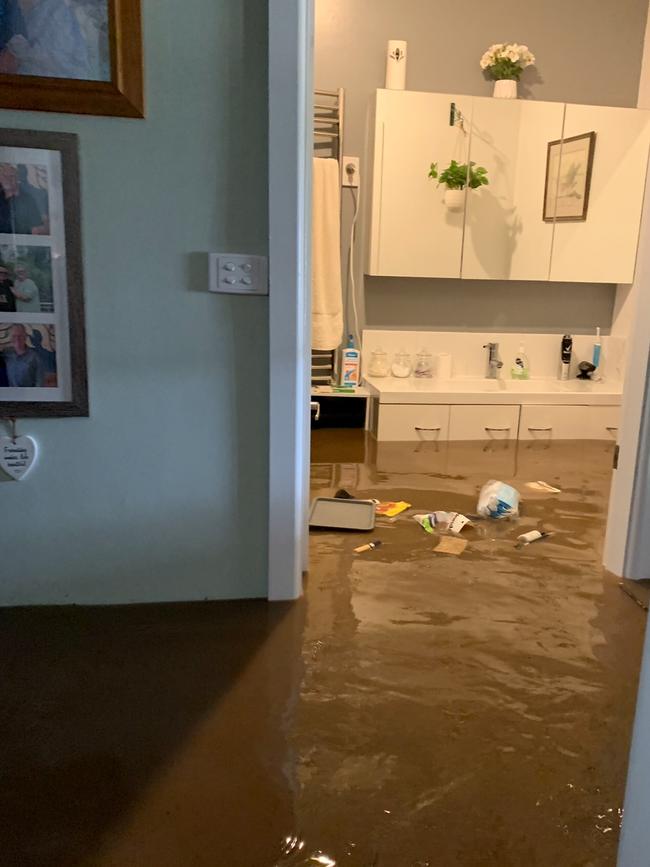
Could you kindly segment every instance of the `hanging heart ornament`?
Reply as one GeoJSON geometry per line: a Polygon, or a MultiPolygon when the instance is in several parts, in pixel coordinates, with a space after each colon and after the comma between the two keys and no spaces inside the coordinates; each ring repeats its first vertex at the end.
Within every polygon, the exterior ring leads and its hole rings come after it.
{"type": "Polygon", "coordinates": [[[22,435],[16,437],[0,436],[0,468],[8,475],[15,480],[22,480],[31,469],[35,461],[37,453],[37,444],[31,437],[22,435]]]}

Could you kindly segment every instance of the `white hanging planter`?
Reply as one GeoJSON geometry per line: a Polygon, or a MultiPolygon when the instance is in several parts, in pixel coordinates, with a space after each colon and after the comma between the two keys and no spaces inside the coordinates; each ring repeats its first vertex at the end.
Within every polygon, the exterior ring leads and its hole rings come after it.
{"type": "Polygon", "coordinates": [[[501,79],[494,82],[493,98],[512,99],[517,99],[517,81],[514,79],[501,79]]]}
{"type": "Polygon", "coordinates": [[[464,209],[465,197],[466,192],[465,189],[448,189],[445,190],[443,201],[447,208],[452,211],[460,211],[464,209]]]}

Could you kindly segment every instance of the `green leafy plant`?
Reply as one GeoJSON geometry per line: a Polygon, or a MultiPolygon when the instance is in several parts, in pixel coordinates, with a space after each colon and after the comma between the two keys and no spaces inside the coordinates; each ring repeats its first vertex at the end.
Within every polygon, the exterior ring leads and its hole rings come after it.
{"type": "Polygon", "coordinates": [[[476,165],[475,161],[468,164],[459,164],[453,159],[449,166],[439,173],[437,163],[432,163],[428,175],[431,179],[438,180],[438,185],[445,184],[448,189],[454,189],[461,190],[468,186],[472,189],[476,189],[483,185],[488,185],[487,169],[476,165]]]}

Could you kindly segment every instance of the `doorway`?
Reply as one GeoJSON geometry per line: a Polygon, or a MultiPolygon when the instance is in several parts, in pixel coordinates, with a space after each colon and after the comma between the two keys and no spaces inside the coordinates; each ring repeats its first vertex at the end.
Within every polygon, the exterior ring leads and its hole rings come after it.
{"type": "MultiPolygon", "coordinates": [[[[309,227],[312,148],[311,127],[313,82],[311,56],[314,20],[313,4],[290,0],[272,3],[270,34],[271,296],[271,450],[269,571],[271,599],[292,599],[301,594],[302,576],[307,566],[307,526],[309,439],[309,299],[307,276],[309,272],[309,227]]],[[[641,426],[642,408],[645,404],[645,388],[650,327],[639,317],[632,344],[636,375],[625,395],[623,411],[629,422],[619,438],[624,444],[624,471],[615,478],[610,508],[617,511],[618,525],[612,532],[611,510],[606,564],[620,573],[633,564],[638,576],[643,570],[643,560],[638,556],[639,512],[645,505],[644,485],[631,483],[644,446],[647,425],[641,426]]],[[[639,274],[642,281],[650,254],[646,242],[647,230],[642,237],[639,274]]]]}

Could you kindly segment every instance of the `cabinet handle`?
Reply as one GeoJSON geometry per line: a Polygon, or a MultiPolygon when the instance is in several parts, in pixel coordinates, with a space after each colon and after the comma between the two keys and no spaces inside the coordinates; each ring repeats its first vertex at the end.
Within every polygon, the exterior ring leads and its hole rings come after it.
{"type": "Polygon", "coordinates": [[[487,432],[501,432],[510,431],[511,427],[510,426],[506,427],[487,427],[486,425],[485,430],[487,432]]]}
{"type": "Polygon", "coordinates": [[[528,427],[529,432],[549,432],[553,430],[552,426],[548,426],[550,427],[528,427]]]}
{"type": "Polygon", "coordinates": [[[440,426],[436,427],[424,427],[416,426],[413,428],[417,431],[426,431],[433,432],[442,430],[440,426]]]}
{"type": "Polygon", "coordinates": [[[310,409],[314,414],[314,420],[319,422],[320,418],[321,406],[318,401],[310,401],[310,409]]]}
{"type": "Polygon", "coordinates": [[[619,428],[615,426],[606,426],[606,430],[611,433],[616,432],[618,432],[619,428]]]}

